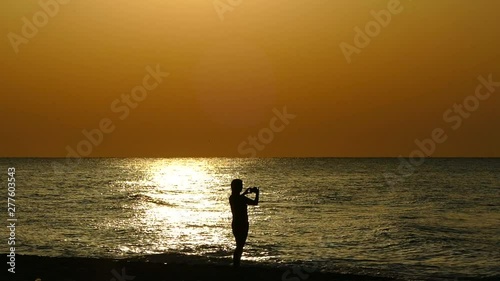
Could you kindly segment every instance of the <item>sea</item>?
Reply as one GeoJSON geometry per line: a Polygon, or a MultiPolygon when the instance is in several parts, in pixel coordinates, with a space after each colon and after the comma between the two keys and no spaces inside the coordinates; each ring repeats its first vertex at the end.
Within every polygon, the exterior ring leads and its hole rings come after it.
{"type": "MultiPolygon", "coordinates": [[[[245,187],[260,187],[259,206],[249,206],[250,233],[244,251],[242,263],[302,267],[310,270],[394,277],[403,280],[477,280],[483,278],[500,278],[500,158],[425,158],[418,162],[395,158],[87,158],[83,159],[31,158],[1,158],[3,194],[7,196],[8,167],[15,168],[15,182],[16,254],[58,257],[127,258],[173,254],[189,258],[204,257],[215,263],[230,263],[235,244],[231,231],[230,184],[233,179],[242,179],[245,187]]],[[[7,239],[3,239],[2,253],[8,253],[7,239]]],[[[4,230],[4,237],[10,235],[4,230]]]]}

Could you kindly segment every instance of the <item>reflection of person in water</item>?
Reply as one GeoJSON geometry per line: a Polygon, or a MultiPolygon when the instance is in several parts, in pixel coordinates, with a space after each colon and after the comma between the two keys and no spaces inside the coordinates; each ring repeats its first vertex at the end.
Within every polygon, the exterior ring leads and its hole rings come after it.
{"type": "Polygon", "coordinates": [[[232,223],[232,230],[235,237],[236,243],[236,248],[233,255],[233,266],[238,267],[240,264],[241,257],[243,252],[243,248],[245,244],[248,234],[249,226],[247,210],[247,205],[258,205],[259,197],[259,189],[256,187],[251,188],[247,188],[241,195],[240,193],[243,188],[242,180],[238,179],[234,179],[231,183],[231,187],[232,193],[229,199],[233,218],[232,223]],[[245,195],[253,192],[255,193],[255,199],[253,200],[245,196],[245,195]]]}

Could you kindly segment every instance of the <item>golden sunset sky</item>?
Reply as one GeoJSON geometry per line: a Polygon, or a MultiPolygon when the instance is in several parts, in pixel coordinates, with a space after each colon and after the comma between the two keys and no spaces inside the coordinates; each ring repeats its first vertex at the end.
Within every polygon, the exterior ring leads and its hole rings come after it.
{"type": "Polygon", "coordinates": [[[363,30],[374,17],[371,11],[388,10],[391,0],[319,0],[315,1],[211,0],[104,0],[40,1],[48,5],[49,16],[36,0],[1,0],[0,5],[0,83],[1,87],[0,120],[0,157],[65,157],[71,149],[81,156],[100,157],[199,157],[219,156],[240,157],[322,156],[345,157],[388,157],[407,156],[418,147],[414,141],[429,138],[435,128],[441,128],[448,137],[429,156],[459,156],[500,157],[500,87],[490,85],[491,95],[485,85],[478,90],[483,99],[474,97],[480,76],[500,82],[500,0],[401,0],[396,14],[391,14],[391,19],[365,46],[349,56],[350,64],[340,47],[343,42],[355,47],[356,26],[363,30]],[[142,84],[144,79],[151,89],[142,100],[129,105],[121,99],[142,84]],[[114,130],[91,142],[81,131],[97,131],[103,121],[114,130]],[[284,124],[274,116],[284,108],[295,117],[284,124]],[[170,73],[157,81],[150,76],[147,67],[170,73]],[[467,97],[469,111],[461,113],[454,111],[453,104],[462,104],[467,97]],[[255,136],[260,147],[250,145],[249,136],[255,136]],[[35,31],[26,26],[35,25],[35,31]]]}

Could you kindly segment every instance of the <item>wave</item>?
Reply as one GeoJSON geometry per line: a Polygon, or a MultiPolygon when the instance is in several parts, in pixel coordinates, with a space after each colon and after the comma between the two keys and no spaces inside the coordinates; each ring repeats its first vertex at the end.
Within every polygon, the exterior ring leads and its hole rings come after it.
{"type": "Polygon", "coordinates": [[[132,194],[127,197],[129,200],[136,201],[148,202],[153,203],[159,205],[174,207],[178,206],[178,205],[171,202],[166,201],[165,199],[157,198],[154,197],[149,195],[143,194],[132,194]]]}

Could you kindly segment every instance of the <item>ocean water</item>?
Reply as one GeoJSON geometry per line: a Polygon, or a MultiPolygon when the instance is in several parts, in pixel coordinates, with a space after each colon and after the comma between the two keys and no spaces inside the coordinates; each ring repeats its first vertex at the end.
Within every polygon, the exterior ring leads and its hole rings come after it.
{"type": "Polygon", "coordinates": [[[209,257],[214,259],[231,258],[234,242],[230,228],[231,216],[228,200],[231,179],[242,178],[245,187],[260,186],[261,200],[258,207],[249,206],[250,233],[242,260],[266,264],[290,264],[330,271],[390,276],[411,280],[460,280],[464,278],[500,277],[500,159],[426,159],[424,164],[398,178],[390,177],[393,184],[388,184],[386,174],[402,172],[399,159],[281,158],[259,159],[211,158],[181,158],[159,159],[142,158],[120,159],[113,158],[83,159],[69,163],[64,159],[12,159],[2,158],[0,165],[5,174],[1,182],[7,190],[7,167],[16,167],[17,253],[45,256],[88,257],[109,257],[118,258],[170,253],[209,257]]]}

